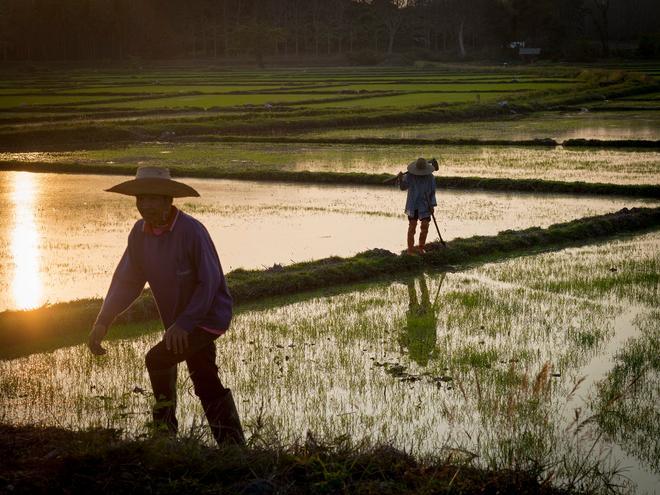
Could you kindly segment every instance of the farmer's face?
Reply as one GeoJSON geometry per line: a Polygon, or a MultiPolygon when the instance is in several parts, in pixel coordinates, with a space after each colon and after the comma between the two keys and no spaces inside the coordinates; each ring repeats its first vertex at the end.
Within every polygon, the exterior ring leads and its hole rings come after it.
{"type": "Polygon", "coordinates": [[[136,206],[143,219],[152,225],[162,225],[166,223],[171,205],[172,205],[172,197],[159,195],[139,195],[136,199],[136,206]]]}

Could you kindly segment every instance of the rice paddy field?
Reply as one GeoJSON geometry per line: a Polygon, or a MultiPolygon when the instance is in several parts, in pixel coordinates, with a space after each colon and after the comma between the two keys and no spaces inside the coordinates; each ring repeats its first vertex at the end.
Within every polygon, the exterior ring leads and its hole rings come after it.
{"type": "Polygon", "coordinates": [[[141,76],[114,76],[110,73],[84,77],[66,83],[55,75],[48,75],[25,86],[21,75],[6,79],[0,90],[0,109],[7,111],[37,111],[45,109],[92,111],[96,109],[170,109],[193,108],[199,109],[244,107],[253,105],[343,107],[392,107],[429,105],[495,99],[503,96],[580,86],[581,82],[569,77],[546,78],[504,73],[491,76],[466,76],[462,74],[442,71],[421,71],[417,74],[371,70],[306,70],[297,73],[290,71],[285,72],[255,73],[248,71],[187,72],[175,71],[171,73],[148,72],[141,76]]]}
{"type": "MultiPolygon", "coordinates": [[[[585,109],[572,112],[542,112],[527,116],[514,116],[501,120],[461,123],[452,122],[439,124],[415,124],[392,127],[384,126],[363,128],[355,130],[331,130],[306,134],[307,137],[334,138],[386,138],[409,139],[457,139],[461,138],[525,140],[550,138],[561,142],[568,139],[599,139],[610,140],[643,139],[656,140],[660,139],[660,111],[652,111],[628,112],[624,115],[616,112],[592,112],[585,109]]],[[[632,101],[629,97],[620,101],[632,101]]]]}
{"type": "MultiPolygon", "coordinates": [[[[637,482],[639,489],[653,490],[657,483],[653,441],[657,433],[652,404],[642,390],[658,390],[657,369],[645,369],[636,387],[629,389],[626,379],[618,383],[625,395],[615,407],[624,407],[629,414],[645,414],[650,421],[630,425],[638,441],[619,444],[592,417],[603,404],[609,369],[620,358],[619,344],[651,339],[657,330],[658,280],[658,234],[654,233],[594,246],[523,258],[451,274],[429,274],[349,289],[334,295],[312,297],[268,308],[241,312],[218,346],[223,380],[240,396],[239,409],[249,430],[272,428],[290,442],[312,431],[324,438],[341,433],[385,441],[422,453],[455,448],[484,465],[499,466],[542,458],[550,466],[564,456],[585,456],[609,466],[631,466],[624,473],[637,482]]],[[[128,435],[144,434],[150,398],[142,362],[145,351],[161,337],[158,332],[143,337],[111,341],[108,357],[96,360],[81,346],[0,363],[0,386],[4,393],[3,420],[21,424],[52,424],[73,428],[96,425],[118,427],[128,435]]],[[[188,429],[202,429],[202,412],[192,394],[189,379],[181,373],[179,413],[188,429]]],[[[616,431],[617,413],[607,405],[611,430],[616,431]]],[[[558,475],[571,476],[572,465],[558,475]]]]}
{"type": "MultiPolygon", "coordinates": [[[[181,67],[103,70],[47,68],[3,73],[0,90],[0,333],[14,314],[52,303],[102,298],[138,213],[131,198],[102,191],[132,177],[138,165],[168,166],[202,195],[174,202],[208,226],[226,273],[243,269],[277,270],[296,262],[352,255],[379,247],[397,254],[406,246],[405,194],[394,187],[264,181],[257,174],[267,171],[395,174],[419,156],[439,159],[439,177],[471,177],[655,186],[660,184],[657,68],[649,64],[621,68],[444,66],[415,67],[252,69],[181,67]],[[211,178],[236,170],[256,173],[250,181],[211,178]],[[602,139],[598,147],[563,147],[562,140],[602,139]],[[533,146],[518,141],[552,138],[556,145],[533,146]],[[647,141],[647,145],[620,147],[627,141],[647,141]],[[445,145],[412,141],[446,139],[445,145]],[[25,172],[34,163],[42,172],[25,172]]],[[[240,305],[229,332],[217,341],[221,380],[234,391],[247,436],[296,444],[310,435],[324,441],[343,436],[393,446],[419,457],[441,454],[484,469],[523,469],[554,485],[592,493],[657,493],[660,425],[658,343],[660,327],[660,231],[655,227],[637,234],[613,236],[549,251],[539,245],[496,262],[483,258],[467,265],[393,273],[359,285],[347,285],[240,305]]],[[[147,436],[152,400],[143,354],[162,337],[160,321],[116,325],[105,357],[93,357],[84,345],[72,345],[0,360],[0,423],[53,426],[76,430],[97,427],[118,429],[127,440],[147,436]]],[[[450,189],[438,189],[436,215],[445,241],[539,227],[633,207],[659,207],[658,198],[450,189]]],[[[213,443],[184,368],[178,377],[180,434],[213,443]]],[[[54,320],[52,332],[68,332],[54,320]]]]}
{"type": "Polygon", "coordinates": [[[121,167],[128,174],[138,166],[160,165],[175,168],[183,175],[204,170],[215,173],[266,170],[292,171],[384,173],[394,174],[404,169],[415,156],[436,157],[440,164],[439,176],[461,176],[556,180],[612,183],[617,184],[658,184],[660,180],[660,152],[651,150],[583,149],[536,147],[423,145],[362,145],[358,144],[270,143],[169,143],[157,142],[107,149],[37,152],[0,152],[0,161],[24,164],[67,164],[121,167]]]}
{"type": "MultiPolygon", "coordinates": [[[[0,310],[29,308],[70,300],[104,296],[116,264],[124,250],[128,233],[139,216],[132,198],[103,192],[115,183],[132,178],[91,175],[36,174],[24,172],[0,172],[0,208],[7,213],[0,244],[0,310]]],[[[407,223],[403,208],[405,196],[398,188],[334,186],[191,179],[187,182],[201,193],[201,197],[176,200],[174,204],[202,221],[215,240],[225,270],[261,268],[335,256],[351,256],[375,247],[398,252],[404,247],[407,223]]],[[[542,226],[615,211],[625,207],[660,207],[658,200],[483,192],[444,191],[437,194],[438,214],[444,239],[496,234],[503,230],[542,226]]],[[[438,237],[431,231],[429,241],[438,237]]]]}

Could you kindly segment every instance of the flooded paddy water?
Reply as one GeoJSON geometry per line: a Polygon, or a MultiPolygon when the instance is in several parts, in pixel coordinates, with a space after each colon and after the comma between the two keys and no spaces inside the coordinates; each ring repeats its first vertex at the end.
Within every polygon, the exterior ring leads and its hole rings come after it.
{"type": "MultiPolygon", "coordinates": [[[[104,295],[115,267],[125,247],[128,234],[138,215],[133,198],[104,192],[108,187],[131,177],[57,174],[35,174],[24,172],[0,172],[0,210],[5,212],[0,232],[0,310],[32,308],[43,304],[104,295]]],[[[188,183],[200,191],[201,198],[178,200],[174,204],[203,221],[215,242],[226,272],[239,268],[261,268],[336,255],[348,256],[376,247],[398,252],[404,248],[407,224],[403,210],[406,195],[395,188],[326,186],[199,179],[186,179],[188,183]]],[[[480,192],[438,191],[437,216],[444,240],[475,235],[493,235],[503,230],[548,225],[587,216],[612,212],[625,207],[658,205],[658,201],[612,198],[480,192]]],[[[432,229],[428,241],[438,237],[432,229]]]]}
{"type": "Polygon", "coordinates": [[[597,112],[583,111],[581,112],[541,112],[528,116],[512,116],[508,119],[473,122],[451,122],[436,124],[401,125],[394,127],[382,126],[348,130],[344,129],[316,131],[304,135],[311,137],[338,138],[454,139],[479,139],[524,140],[550,138],[559,141],[570,139],[590,139],[613,140],[639,139],[656,140],[660,139],[660,111],[620,112],[597,112]]]}
{"type": "Polygon", "coordinates": [[[221,171],[277,169],[276,170],[378,173],[394,173],[404,169],[411,160],[417,156],[436,157],[440,163],[439,175],[456,176],[467,176],[597,182],[624,184],[660,184],[660,152],[607,149],[572,149],[541,147],[489,146],[441,146],[399,145],[393,146],[348,144],[274,143],[142,143],[124,147],[89,150],[53,152],[0,152],[0,161],[16,161],[26,163],[68,163],[125,166],[128,173],[133,173],[137,165],[156,165],[188,169],[211,169],[221,171]]]}
{"type": "MultiPolygon", "coordinates": [[[[218,361],[223,382],[234,390],[248,435],[275,433],[284,443],[303,438],[308,431],[321,440],[342,435],[387,442],[418,454],[449,451],[490,467],[528,467],[537,458],[558,478],[581,475],[579,466],[587,458],[605,470],[615,464],[637,487],[639,493],[652,492],[660,482],[657,461],[658,416],[624,426],[603,412],[603,393],[611,383],[623,346],[658,336],[660,236],[657,232],[585,247],[514,259],[447,275],[434,273],[351,288],[335,294],[309,296],[272,307],[242,311],[236,317],[231,331],[218,341],[218,361]],[[631,435],[623,439],[609,432],[606,417],[620,432],[624,427],[631,435]]],[[[94,359],[83,345],[0,363],[0,418],[9,423],[54,425],[69,428],[96,426],[119,428],[130,437],[145,434],[151,399],[142,356],[161,336],[155,333],[133,339],[110,341],[108,356],[94,359]]],[[[622,384],[623,396],[614,402],[630,414],[642,414],[657,400],[659,368],[651,362],[633,385],[622,384]]],[[[179,418],[186,432],[207,435],[203,415],[186,372],[179,373],[179,418]]]]}

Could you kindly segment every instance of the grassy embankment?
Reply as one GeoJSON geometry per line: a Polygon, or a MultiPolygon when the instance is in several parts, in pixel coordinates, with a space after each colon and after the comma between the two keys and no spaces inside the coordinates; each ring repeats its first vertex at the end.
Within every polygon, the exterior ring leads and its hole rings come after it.
{"type": "MultiPolygon", "coordinates": [[[[660,198],[660,186],[649,184],[627,184],[595,183],[579,181],[568,182],[538,179],[520,179],[448,176],[436,178],[436,186],[441,189],[454,189],[531,192],[536,193],[555,193],[616,196],[650,198],[660,198]]],[[[378,186],[387,186],[386,182],[395,176],[388,174],[371,174],[355,172],[289,171],[285,170],[265,169],[224,170],[209,167],[201,168],[189,168],[169,167],[174,176],[179,177],[209,178],[271,182],[286,182],[320,184],[378,186]]],[[[133,175],[135,170],[133,165],[124,165],[36,162],[0,161],[0,171],[25,171],[32,172],[119,175],[133,175]]]]}
{"type": "MultiPolygon", "coordinates": [[[[213,138],[207,136],[199,139],[208,142],[279,143],[306,144],[326,144],[381,145],[408,146],[413,145],[428,146],[432,145],[453,146],[496,146],[569,147],[611,148],[649,149],[660,149],[660,140],[617,139],[613,140],[589,139],[569,139],[559,142],[550,138],[540,138],[520,140],[500,139],[457,139],[445,138],[433,139],[411,138],[370,138],[366,137],[354,138],[334,138],[276,137],[252,137],[220,136],[213,138]]],[[[195,141],[191,137],[190,141],[195,141]]]]}
{"type": "MultiPolygon", "coordinates": [[[[542,229],[534,228],[518,231],[504,231],[495,236],[477,236],[449,241],[446,249],[434,244],[429,245],[429,252],[422,256],[397,255],[385,250],[376,249],[364,252],[350,258],[333,257],[315,261],[284,266],[275,265],[267,270],[234,270],[227,275],[228,284],[237,304],[242,305],[275,296],[289,295],[404,273],[422,270],[426,268],[453,269],[458,266],[499,259],[527,253],[604,240],[616,235],[632,233],[657,228],[660,223],[660,208],[633,208],[610,214],[580,219],[542,229]]],[[[47,306],[29,311],[7,311],[0,314],[0,358],[10,358],[45,350],[83,342],[102,302],[96,298],[47,306]]],[[[118,323],[132,323],[150,321],[159,317],[151,298],[145,293],[133,306],[118,319],[118,323]]],[[[129,327],[130,332],[138,331],[135,326],[129,327]]]]}
{"type": "Polygon", "coordinates": [[[77,432],[54,428],[19,427],[0,425],[0,434],[4,440],[0,446],[3,462],[0,466],[0,490],[16,493],[237,493],[260,495],[275,493],[290,494],[325,493],[397,494],[450,493],[477,494],[490,493],[555,494],[572,492],[553,488],[550,483],[538,481],[536,472],[506,471],[492,471],[473,467],[467,462],[453,459],[451,454],[440,454],[434,458],[418,460],[406,453],[388,446],[353,445],[347,438],[340,438],[330,445],[317,444],[311,437],[302,445],[283,447],[258,438],[250,448],[243,450],[230,447],[217,450],[202,445],[194,437],[175,440],[162,439],[120,440],[118,431],[101,429],[77,432]]]}
{"type": "Polygon", "coordinates": [[[612,148],[622,148],[643,149],[647,148],[656,149],[660,149],[660,140],[612,140],[588,139],[568,139],[563,142],[561,146],[569,147],[612,148]]]}

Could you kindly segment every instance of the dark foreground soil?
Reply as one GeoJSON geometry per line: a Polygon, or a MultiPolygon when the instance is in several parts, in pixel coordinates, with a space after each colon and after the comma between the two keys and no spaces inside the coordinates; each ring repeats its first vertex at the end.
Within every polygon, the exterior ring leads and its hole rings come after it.
{"type": "Polygon", "coordinates": [[[352,445],[345,439],[339,439],[332,445],[320,445],[308,438],[304,445],[289,447],[273,447],[260,440],[248,448],[229,447],[221,449],[209,448],[192,439],[160,439],[121,440],[118,431],[102,429],[77,432],[56,428],[22,427],[0,425],[0,493],[187,493],[300,494],[413,494],[455,493],[460,494],[553,494],[566,493],[538,482],[535,473],[504,471],[488,471],[446,460],[417,461],[406,453],[387,446],[369,447],[352,445]]]}

